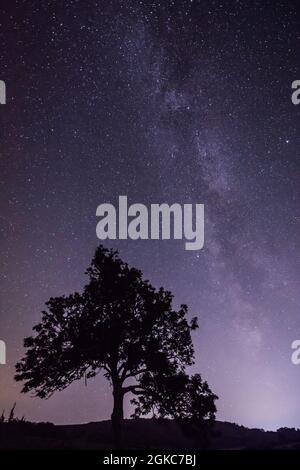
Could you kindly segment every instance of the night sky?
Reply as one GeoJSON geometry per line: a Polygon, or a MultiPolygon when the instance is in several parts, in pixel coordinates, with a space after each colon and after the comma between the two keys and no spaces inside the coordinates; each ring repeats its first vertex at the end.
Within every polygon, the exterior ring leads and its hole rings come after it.
{"type": "MultiPolygon", "coordinates": [[[[21,384],[14,383],[14,363],[23,356],[23,339],[40,319],[40,313],[49,297],[80,291],[86,280],[84,273],[99,242],[96,236],[96,209],[99,204],[109,202],[117,205],[118,195],[127,195],[130,203],[205,203],[205,243],[202,251],[185,251],[183,241],[106,241],[105,246],[119,249],[121,258],[141,270],[155,287],[163,286],[173,292],[175,306],[187,302],[190,316],[198,315],[200,328],[193,336],[196,353],[194,372],[200,372],[219,397],[217,418],[256,427],[300,426],[300,368],[291,363],[291,342],[300,338],[300,199],[299,108],[291,103],[291,83],[300,78],[299,61],[300,34],[295,1],[147,0],[63,1],[1,1],[0,22],[1,55],[0,77],[7,85],[7,104],[0,107],[0,260],[0,338],[6,341],[8,365],[0,367],[0,408],[8,411],[17,400],[16,414],[30,419],[66,423],[77,423],[109,419],[112,405],[111,391],[107,381],[99,375],[86,385],[80,380],[47,401],[20,394],[21,384]]],[[[127,399],[126,416],[131,415],[127,399]]]]}

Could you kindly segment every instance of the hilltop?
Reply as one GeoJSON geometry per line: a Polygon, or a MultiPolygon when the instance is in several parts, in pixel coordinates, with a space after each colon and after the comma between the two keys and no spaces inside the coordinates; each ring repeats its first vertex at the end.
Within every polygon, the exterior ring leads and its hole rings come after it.
{"type": "MultiPolygon", "coordinates": [[[[0,449],[112,449],[112,433],[110,421],[95,422],[73,425],[55,425],[51,423],[33,423],[20,421],[9,423],[0,423],[0,449]]],[[[210,449],[300,449],[300,430],[282,428],[276,431],[265,431],[261,429],[250,429],[233,423],[216,421],[210,449]]],[[[124,447],[131,449],[197,449],[197,444],[183,433],[181,429],[175,422],[166,420],[159,422],[149,419],[139,419],[137,420],[125,420],[124,427],[124,447]]]]}

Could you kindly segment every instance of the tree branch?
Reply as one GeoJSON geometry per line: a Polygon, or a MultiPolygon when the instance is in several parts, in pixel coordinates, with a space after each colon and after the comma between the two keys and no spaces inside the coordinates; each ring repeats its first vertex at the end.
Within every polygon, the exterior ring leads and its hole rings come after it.
{"type": "Polygon", "coordinates": [[[133,374],[133,373],[126,374],[124,377],[124,381],[125,380],[128,378],[136,377],[138,375],[142,373],[148,372],[150,370],[146,368],[138,370],[136,373],[133,374]]]}
{"type": "Polygon", "coordinates": [[[130,392],[134,393],[135,394],[144,393],[145,391],[145,389],[139,385],[130,385],[132,386],[123,387],[122,389],[124,393],[124,394],[130,392]]]}

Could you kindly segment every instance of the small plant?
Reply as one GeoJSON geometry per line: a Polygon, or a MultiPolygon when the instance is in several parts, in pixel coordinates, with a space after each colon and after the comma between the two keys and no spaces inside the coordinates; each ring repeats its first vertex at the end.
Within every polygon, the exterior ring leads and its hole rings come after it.
{"type": "Polygon", "coordinates": [[[16,405],[16,401],[11,409],[8,420],[9,423],[13,422],[17,419],[14,416],[15,409],[16,405]]]}
{"type": "Polygon", "coordinates": [[[23,415],[21,419],[16,417],[15,414],[16,402],[15,402],[12,407],[9,414],[8,418],[5,418],[5,410],[3,410],[1,415],[0,418],[0,424],[3,423],[25,423],[26,421],[24,416],[23,415]]]}

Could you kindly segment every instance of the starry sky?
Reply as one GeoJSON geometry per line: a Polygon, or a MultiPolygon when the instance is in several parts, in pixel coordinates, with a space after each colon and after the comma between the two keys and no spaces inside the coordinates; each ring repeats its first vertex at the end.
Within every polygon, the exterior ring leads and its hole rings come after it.
{"type": "MultiPolygon", "coordinates": [[[[85,384],[80,380],[47,401],[20,394],[21,385],[13,382],[14,364],[23,354],[23,339],[40,319],[40,313],[49,297],[80,291],[86,280],[84,272],[99,241],[96,237],[96,209],[99,204],[109,202],[117,205],[118,195],[127,195],[130,203],[205,203],[205,245],[202,251],[185,251],[183,241],[110,241],[105,245],[118,249],[123,259],[141,270],[155,287],[163,286],[173,292],[175,306],[187,302],[191,316],[198,315],[200,328],[194,335],[196,362],[192,372],[201,372],[219,398],[217,419],[273,430],[281,426],[300,426],[300,368],[291,363],[291,342],[300,338],[300,215],[299,108],[291,103],[291,83],[299,78],[299,27],[296,1],[247,0],[81,1],[1,0],[0,29],[1,58],[0,77],[7,85],[7,104],[0,107],[0,260],[0,336],[7,344],[7,366],[0,366],[0,408],[8,410],[17,401],[16,414],[30,419],[66,423],[79,423],[110,418],[112,403],[111,392],[105,379],[99,376],[85,384]]],[[[126,401],[126,415],[130,416],[130,404],[126,401]]]]}

